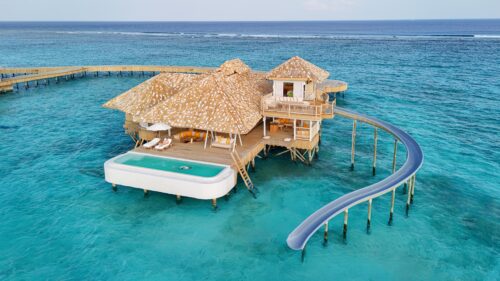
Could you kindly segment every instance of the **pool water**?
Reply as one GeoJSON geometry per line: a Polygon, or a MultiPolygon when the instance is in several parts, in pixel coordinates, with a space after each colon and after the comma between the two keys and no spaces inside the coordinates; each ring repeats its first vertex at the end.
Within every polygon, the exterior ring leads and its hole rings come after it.
{"type": "Polygon", "coordinates": [[[202,177],[213,177],[219,174],[225,167],[223,166],[206,164],[202,163],[183,160],[163,157],[158,157],[133,153],[128,153],[114,160],[114,162],[121,164],[158,170],[178,173],[202,177]]]}

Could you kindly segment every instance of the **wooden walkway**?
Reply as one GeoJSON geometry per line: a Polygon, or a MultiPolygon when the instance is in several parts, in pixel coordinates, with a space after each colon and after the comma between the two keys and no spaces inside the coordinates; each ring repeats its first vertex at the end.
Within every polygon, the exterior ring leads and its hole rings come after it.
{"type": "Polygon", "coordinates": [[[205,73],[214,69],[207,67],[179,66],[152,66],[130,65],[107,65],[103,66],[79,66],[51,67],[5,68],[0,68],[0,92],[12,91],[15,84],[26,83],[27,86],[32,81],[46,80],[54,78],[67,77],[74,77],[74,75],[85,75],[88,73],[111,73],[119,73],[128,72],[135,73],[139,72],[143,73],[150,72],[156,73],[157,72],[195,73],[205,73]]]}

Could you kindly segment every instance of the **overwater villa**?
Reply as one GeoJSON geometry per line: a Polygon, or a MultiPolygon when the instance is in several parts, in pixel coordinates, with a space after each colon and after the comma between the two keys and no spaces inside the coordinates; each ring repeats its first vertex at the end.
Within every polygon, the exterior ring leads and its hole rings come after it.
{"type": "Polygon", "coordinates": [[[3,79],[0,83],[0,92],[18,89],[23,83],[25,88],[39,85],[39,81],[47,85],[52,81],[58,82],[60,78],[68,78],[117,74],[121,76],[123,72],[157,75],[105,103],[105,107],[119,110],[125,113],[124,131],[132,138],[134,149],[104,162],[105,180],[112,184],[114,191],[117,185],[143,189],[146,194],[150,190],[175,195],[179,201],[183,196],[212,201],[213,208],[217,209],[217,199],[230,193],[235,187],[239,176],[249,191],[255,196],[256,190],[247,170],[255,167],[255,158],[268,156],[271,148],[280,149],[274,155],[289,154],[291,160],[311,164],[319,150],[323,120],[340,116],[353,120],[351,145],[351,168],[354,169],[356,144],[356,128],[358,121],[374,127],[372,170],[376,174],[378,130],[383,130],[394,138],[394,149],[392,161],[392,174],[380,181],[337,198],[319,209],[308,217],[288,236],[287,243],[291,249],[304,250],[308,241],[320,228],[324,227],[324,241],[328,240],[329,221],[342,213],[344,217],[343,236],[346,237],[349,208],[368,202],[367,231],[370,231],[372,203],[373,199],[391,192],[391,203],[388,224],[392,224],[396,189],[402,186],[406,199],[406,215],[414,199],[416,174],[423,164],[423,153],[417,142],[404,131],[382,120],[354,112],[336,105],[336,94],[347,90],[347,83],[335,80],[328,80],[328,72],[298,57],[293,57],[267,73],[254,71],[239,59],[227,61],[217,68],[208,68],[188,66],[94,66],[11,68],[0,69],[3,79]],[[407,160],[397,169],[396,157],[399,142],[405,146],[407,160]]]}
{"type": "Polygon", "coordinates": [[[106,162],[105,167],[106,180],[114,185],[122,185],[176,195],[179,200],[183,196],[201,199],[211,199],[215,208],[217,200],[235,188],[238,173],[250,192],[255,193],[255,188],[247,172],[248,168],[255,167],[255,157],[266,157],[271,147],[283,147],[283,153],[289,153],[292,160],[299,160],[310,165],[319,149],[322,120],[334,118],[335,100],[331,101],[327,93],[345,90],[347,86],[344,82],[327,80],[328,72],[299,57],[293,57],[267,73],[254,71],[239,59],[227,61],[215,70],[201,74],[175,73],[162,73],[152,78],[107,102],[104,107],[123,111],[126,115],[125,132],[135,141],[135,148],[106,162]]]}

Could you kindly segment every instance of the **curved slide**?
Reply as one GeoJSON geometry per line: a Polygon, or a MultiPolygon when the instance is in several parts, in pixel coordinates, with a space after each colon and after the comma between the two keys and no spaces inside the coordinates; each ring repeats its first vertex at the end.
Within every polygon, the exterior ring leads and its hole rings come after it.
{"type": "Polygon", "coordinates": [[[419,144],[409,135],[400,129],[384,121],[338,107],[335,107],[335,114],[369,124],[382,129],[388,132],[405,145],[407,153],[406,161],[398,171],[381,181],[350,193],[344,195],[321,208],[312,214],[290,233],[287,239],[287,243],[290,248],[296,250],[303,250],[307,242],[313,234],[329,220],[349,208],[362,202],[367,201],[371,198],[377,197],[390,191],[405,182],[419,170],[423,163],[424,156],[419,144]]]}

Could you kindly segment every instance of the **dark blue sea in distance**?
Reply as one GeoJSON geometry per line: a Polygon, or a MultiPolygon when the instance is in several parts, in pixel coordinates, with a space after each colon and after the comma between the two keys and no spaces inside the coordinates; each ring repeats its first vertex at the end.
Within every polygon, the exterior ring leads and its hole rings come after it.
{"type": "Polygon", "coordinates": [[[450,36],[466,37],[500,36],[499,20],[409,20],[405,21],[335,21],[285,22],[6,22],[0,23],[1,29],[45,31],[75,31],[123,33],[127,32],[160,36],[196,36],[273,37],[290,37],[325,38],[343,36],[450,36]]]}
{"type": "MultiPolygon", "coordinates": [[[[261,192],[256,200],[239,184],[239,192],[232,195],[228,201],[219,200],[219,211],[212,212],[210,202],[185,198],[181,204],[176,204],[174,196],[156,193],[144,198],[142,190],[120,187],[115,194],[104,180],[103,164],[107,159],[130,150],[134,144],[123,132],[124,114],[101,107],[104,102],[149,78],[140,73],[82,78],[18,90],[0,96],[0,280],[413,280],[499,280],[500,267],[500,20],[426,20],[422,21],[254,22],[0,22],[0,67],[75,65],[115,65],[120,64],[217,66],[229,59],[240,58],[254,69],[267,71],[293,56],[298,55],[329,71],[332,79],[348,81],[349,89],[337,105],[389,121],[412,135],[422,147],[426,161],[417,177],[415,199],[407,219],[404,214],[406,198],[398,189],[393,226],[387,226],[390,206],[390,194],[374,199],[371,234],[366,233],[367,205],[363,204],[350,209],[347,241],[342,240],[342,216],[330,221],[329,243],[324,245],[322,231],[311,237],[303,264],[299,254],[286,246],[287,235],[308,215],[334,199],[387,177],[391,172],[393,141],[387,134],[379,131],[377,175],[372,177],[373,127],[358,124],[356,148],[356,169],[350,172],[351,121],[340,117],[323,122],[322,142],[319,157],[312,166],[293,164],[288,155],[257,160],[257,169],[249,175],[261,192]]],[[[400,146],[397,157],[399,167],[405,159],[404,148],[400,146]]]]}

